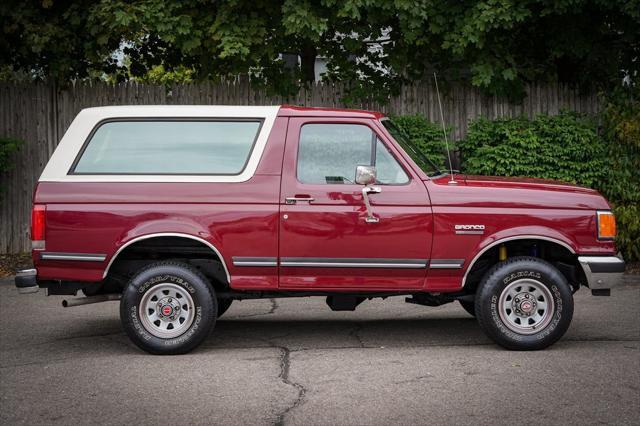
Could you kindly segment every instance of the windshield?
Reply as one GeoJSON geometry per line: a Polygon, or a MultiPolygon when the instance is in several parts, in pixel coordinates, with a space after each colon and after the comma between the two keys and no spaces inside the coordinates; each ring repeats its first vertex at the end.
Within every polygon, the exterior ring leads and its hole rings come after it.
{"type": "Polygon", "coordinates": [[[385,118],[380,121],[391,135],[405,151],[423,171],[427,176],[432,177],[438,175],[443,174],[433,162],[427,158],[411,140],[406,133],[388,118],[385,118]]]}

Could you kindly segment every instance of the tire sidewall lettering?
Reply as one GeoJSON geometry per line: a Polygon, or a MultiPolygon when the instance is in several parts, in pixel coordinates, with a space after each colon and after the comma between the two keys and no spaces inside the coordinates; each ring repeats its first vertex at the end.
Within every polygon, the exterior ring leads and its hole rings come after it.
{"type": "Polygon", "coordinates": [[[491,313],[491,317],[494,323],[501,333],[505,334],[505,335],[514,340],[519,341],[523,339],[523,336],[516,333],[506,327],[500,318],[498,308],[498,297],[500,296],[494,294],[491,299],[491,303],[490,307],[491,313]]]}
{"type": "Polygon", "coordinates": [[[175,275],[167,274],[163,274],[154,276],[147,280],[142,284],[138,287],[137,292],[141,295],[147,292],[150,288],[156,284],[161,283],[172,283],[180,286],[192,294],[196,293],[195,287],[186,280],[181,277],[175,275]]]}
{"type": "Polygon", "coordinates": [[[505,286],[511,282],[517,279],[528,278],[533,278],[541,281],[541,273],[534,271],[523,270],[523,271],[514,272],[505,277],[502,281],[505,286]]]}

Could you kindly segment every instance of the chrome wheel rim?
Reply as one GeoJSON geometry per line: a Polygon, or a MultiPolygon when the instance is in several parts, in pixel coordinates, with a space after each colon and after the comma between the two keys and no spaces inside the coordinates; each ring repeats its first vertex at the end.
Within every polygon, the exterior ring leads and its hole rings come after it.
{"type": "Polygon", "coordinates": [[[174,284],[168,283],[161,283],[152,287],[144,294],[139,306],[139,315],[142,324],[146,331],[157,337],[167,339],[178,337],[188,330],[194,319],[194,303],[190,294],[184,288],[174,284]]]}
{"type": "Polygon", "coordinates": [[[555,308],[554,300],[551,291],[543,284],[536,280],[527,278],[514,281],[507,286],[502,292],[499,298],[498,308],[500,317],[503,323],[511,330],[519,334],[529,335],[534,334],[545,328],[552,319],[555,308]]]}

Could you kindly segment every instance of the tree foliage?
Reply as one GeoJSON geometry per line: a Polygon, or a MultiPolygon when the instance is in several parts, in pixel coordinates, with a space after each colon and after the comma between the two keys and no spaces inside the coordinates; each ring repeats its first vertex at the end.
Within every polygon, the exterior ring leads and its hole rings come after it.
{"type": "Polygon", "coordinates": [[[280,93],[296,92],[300,82],[313,80],[313,64],[317,56],[327,57],[329,79],[351,82],[361,94],[383,94],[395,90],[404,80],[428,77],[437,69],[443,78],[464,80],[493,93],[517,95],[527,81],[548,79],[575,82],[619,82],[624,75],[636,75],[640,66],[640,2],[635,0],[475,0],[464,2],[453,0],[184,0],[180,1],[148,0],[103,0],[92,2],[74,0],[10,1],[1,4],[0,69],[8,69],[39,78],[53,78],[63,81],[75,78],[94,78],[109,75],[119,79],[143,77],[160,65],[168,74],[179,68],[192,70],[194,80],[249,73],[254,81],[280,93]],[[301,67],[290,69],[278,55],[288,53],[301,56],[301,67]]]}

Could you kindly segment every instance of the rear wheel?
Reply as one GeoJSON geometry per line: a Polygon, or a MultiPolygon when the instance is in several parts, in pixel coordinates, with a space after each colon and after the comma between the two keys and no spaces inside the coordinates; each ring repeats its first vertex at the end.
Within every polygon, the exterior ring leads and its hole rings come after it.
{"type": "Polygon", "coordinates": [[[569,327],[573,312],[573,297],[571,289],[565,278],[555,267],[541,259],[529,257],[515,257],[498,264],[489,270],[479,285],[476,296],[475,311],[480,326],[491,339],[503,347],[514,350],[536,350],[548,347],[562,337],[569,327]]]}
{"type": "Polygon", "coordinates": [[[217,313],[217,303],[213,289],[206,279],[199,271],[184,263],[166,261],[152,264],[142,269],[132,277],[123,293],[120,306],[121,319],[126,332],[133,342],[142,349],[153,354],[182,354],[190,351],[200,344],[209,334],[214,327],[217,313]]]}

